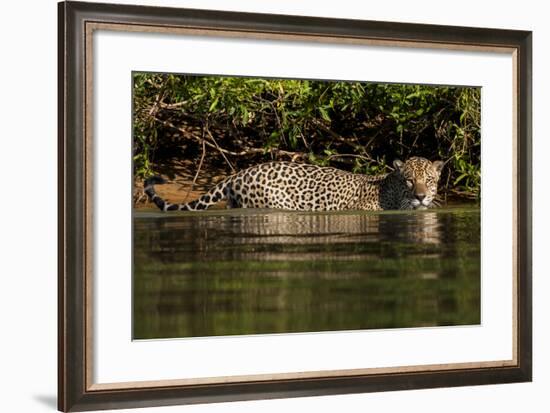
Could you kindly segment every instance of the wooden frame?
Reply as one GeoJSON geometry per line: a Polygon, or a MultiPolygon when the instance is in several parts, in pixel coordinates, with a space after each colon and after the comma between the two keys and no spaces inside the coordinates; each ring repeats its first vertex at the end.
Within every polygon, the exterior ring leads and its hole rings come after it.
{"type": "Polygon", "coordinates": [[[531,32],[488,29],[270,15],[70,2],[59,3],[59,235],[59,310],[58,314],[59,366],[59,410],[74,411],[289,397],[516,382],[531,381],[531,360],[532,338],[531,313],[531,32]],[[92,92],[90,84],[91,34],[96,28],[108,28],[112,30],[210,34],[267,38],[304,39],[325,42],[376,44],[491,51],[510,51],[515,55],[516,71],[516,176],[515,241],[516,249],[515,340],[516,356],[513,363],[463,365],[459,368],[438,366],[417,370],[408,368],[377,371],[365,371],[350,375],[331,374],[320,376],[285,377],[278,379],[194,384],[156,382],[143,385],[97,386],[91,380],[91,247],[91,117],[88,109],[92,92]]]}

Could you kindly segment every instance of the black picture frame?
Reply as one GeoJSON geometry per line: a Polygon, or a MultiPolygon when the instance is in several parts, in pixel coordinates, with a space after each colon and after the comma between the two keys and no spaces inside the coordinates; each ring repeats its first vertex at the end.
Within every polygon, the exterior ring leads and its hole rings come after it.
{"type": "Polygon", "coordinates": [[[532,208],[531,170],[532,110],[532,32],[526,31],[459,27],[245,13],[76,2],[59,2],[58,9],[59,29],[58,40],[59,167],[58,171],[59,235],[58,386],[58,408],[62,411],[76,411],[292,397],[519,382],[530,381],[532,376],[531,212],[532,208]],[[444,48],[449,47],[510,48],[516,55],[516,166],[517,172],[516,193],[517,294],[516,299],[517,317],[516,322],[517,365],[423,371],[407,371],[384,374],[284,379],[219,384],[142,386],[134,388],[94,388],[89,379],[91,363],[89,325],[91,294],[87,274],[90,257],[90,184],[86,129],[88,120],[86,113],[87,98],[91,92],[87,86],[87,24],[99,22],[130,27],[159,27],[168,31],[179,28],[190,28],[239,33],[287,36],[313,36],[317,39],[360,39],[444,48]]]}

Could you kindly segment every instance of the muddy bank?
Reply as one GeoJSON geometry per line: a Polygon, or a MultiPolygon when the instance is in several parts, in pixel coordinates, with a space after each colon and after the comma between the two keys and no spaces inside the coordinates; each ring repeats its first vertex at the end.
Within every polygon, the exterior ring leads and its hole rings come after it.
{"type": "MultiPolygon", "coordinates": [[[[165,184],[155,186],[156,193],[166,200],[172,203],[183,203],[192,201],[198,198],[226,177],[221,176],[201,183],[196,182],[194,186],[192,180],[187,180],[180,177],[174,181],[170,181],[165,184]]],[[[155,205],[149,201],[148,197],[143,193],[143,181],[140,180],[135,182],[133,194],[134,209],[156,209],[155,205]]],[[[222,201],[210,208],[225,208],[225,202],[222,201]]]]}

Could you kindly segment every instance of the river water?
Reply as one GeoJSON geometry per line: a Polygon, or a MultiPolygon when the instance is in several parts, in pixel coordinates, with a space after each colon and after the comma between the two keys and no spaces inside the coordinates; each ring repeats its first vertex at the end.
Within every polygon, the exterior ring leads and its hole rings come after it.
{"type": "Polygon", "coordinates": [[[370,329],[480,324],[480,212],[477,206],[462,205],[424,211],[360,212],[287,212],[271,210],[242,209],[165,213],[139,210],[134,213],[133,337],[140,339],[370,329]]]}

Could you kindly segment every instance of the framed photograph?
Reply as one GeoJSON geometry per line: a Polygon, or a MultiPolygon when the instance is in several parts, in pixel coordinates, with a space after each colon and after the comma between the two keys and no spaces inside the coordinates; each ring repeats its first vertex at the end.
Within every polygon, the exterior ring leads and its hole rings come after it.
{"type": "Polygon", "coordinates": [[[59,2],[59,411],[76,411],[519,382],[531,381],[531,32],[504,30],[106,4],[59,2]]]}

